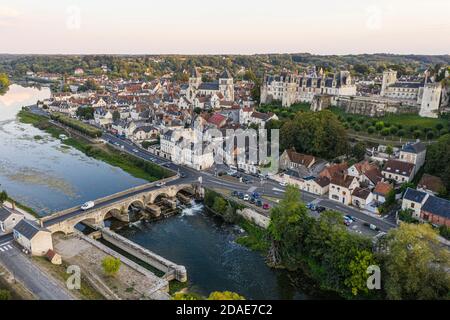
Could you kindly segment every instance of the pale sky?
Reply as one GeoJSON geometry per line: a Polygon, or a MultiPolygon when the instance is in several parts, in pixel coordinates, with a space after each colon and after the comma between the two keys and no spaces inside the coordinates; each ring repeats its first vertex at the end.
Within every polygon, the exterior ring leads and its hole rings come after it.
{"type": "Polygon", "coordinates": [[[450,54],[450,0],[444,0],[224,0],[8,0],[0,0],[0,53],[14,53],[113,54],[236,54],[308,52],[318,54],[377,53],[450,54]]]}

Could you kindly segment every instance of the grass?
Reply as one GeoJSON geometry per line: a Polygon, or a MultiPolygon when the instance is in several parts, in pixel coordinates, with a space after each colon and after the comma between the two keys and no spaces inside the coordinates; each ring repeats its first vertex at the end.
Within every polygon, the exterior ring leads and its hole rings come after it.
{"type": "Polygon", "coordinates": [[[258,227],[244,219],[242,219],[237,223],[241,227],[246,231],[246,235],[240,237],[236,239],[237,243],[246,247],[250,249],[264,254],[267,253],[270,247],[270,242],[268,237],[268,233],[265,229],[258,227]]]}
{"type": "Polygon", "coordinates": [[[21,209],[27,212],[37,218],[41,218],[41,216],[31,208],[18,202],[15,200],[9,197],[8,196],[8,201],[12,203],[13,201],[16,207],[21,209]]]}
{"type": "MultiPolygon", "coordinates": [[[[135,177],[143,179],[151,182],[174,175],[171,172],[157,165],[128,154],[117,150],[107,145],[99,144],[94,144],[80,137],[71,137],[65,140],[61,140],[63,144],[70,146],[86,154],[86,155],[109,164],[120,168],[135,177]]],[[[59,128],[52,125],[46,117],[37,115],[25,110],[21,110],[18,115],[21,122],[31,124],[36,127],[47,132],[57,139],[58,139],[61,134],[71,135],[70,134],[59,128]]]]}
{"type": "MultiPolygon", "coordinates": [[[[65,284],[67,280],[71,275],[66,272],[68,266],[64,262],[60,265],[55,265],[49,262],[46,258],[42,257],[32,257],[36,262],[51,273],[58,280],[65,284]]],[[[84,300],[104,300],[104,297],[98,291],[94,289],[86,279],[81,274],[81,285],[79,290],[72,290],[84,300]]]]}
{"type": "Polygon", "coordinates": [[[298,104],[294,104],[289,107],[282,107],[281,104],[269,104],[260,106],[258,109],[259,112],[265,112],[263,113],[271,112],[275,113],[280,119],[284,119],[293,118],[297,112],[303,111],[304,112],[310,111],[310,104],[308,103],[296,103],[298,104]]]}
{"type": "Polygon", "coordinates": [[[180,282],[176,280],[173,280],[169,282],[169,293],[172,297],[172,295],[185,289],[188,287],[188,282],[180,282]]]}

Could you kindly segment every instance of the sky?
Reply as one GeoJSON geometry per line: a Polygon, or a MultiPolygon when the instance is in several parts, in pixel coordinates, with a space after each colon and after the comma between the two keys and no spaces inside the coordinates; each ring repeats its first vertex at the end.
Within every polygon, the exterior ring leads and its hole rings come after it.
{"type": "Polygon", "coordinates": [[[235,54],[280,53],[347,54],[372,53],[425,54],[450,54],[450,0],[226,0],[10,0],[0,0],[0,53],[81,54],[235,54]]]}

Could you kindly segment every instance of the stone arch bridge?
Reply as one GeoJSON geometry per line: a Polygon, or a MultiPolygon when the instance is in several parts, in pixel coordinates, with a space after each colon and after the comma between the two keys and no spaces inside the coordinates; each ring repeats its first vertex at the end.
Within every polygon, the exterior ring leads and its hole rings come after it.
{"type": "Polygon", "coordinates": [[[41,219],[41,225],[53,233],[60,232],[65,234],[69,234],[73,232],[76,225],[81,222],[85,222],[90,225],[102,226],[105,219],[112,217],[116,218],[121,221],[129,221],[128,209],[132,204],[144,208],[148,205],[155,203],[156,200],[162,196],[170,198],[176,197],[178,193],[184,190],[194,195],[202,197],[204,192],[202,187],[197,184],[178,184],[169,186],[157,187],[153,186],[139,191],[134,191],[120,195],[111,199],[94,201],[96,205],[91,209],[84,211],[78,208],[60,213],[56,213],[41,219]]]}

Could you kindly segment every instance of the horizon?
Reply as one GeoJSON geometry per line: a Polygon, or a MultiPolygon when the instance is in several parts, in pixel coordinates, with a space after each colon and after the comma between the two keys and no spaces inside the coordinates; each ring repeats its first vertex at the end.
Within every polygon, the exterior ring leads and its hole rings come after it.
{"type": "Polygon", "coordinates": [[[374,54],[381,52],[400,55],[450,55],[450,40],[444,36],[450,33],[450,23],[446,17],[450,9],[450,2],[443,0],[417,1],[398,0],[394,2],[383,0],[376,2],[351,0],[343,2],[320,0],[313,3],[304,3],[292,0],[280,0],[275,3],[270,0],[264,0],[257,3],[228,0],[227,5],[217,2],[211,3],[205,0],[190,2],[176,0],[169,3],[152,3],[130,0],[124,5],[122,1],[114,0],[104,3],[84,0],[51,2],[47,0],[32,3],[28,0],[7,1],[0,5],[0,35],[7,48],[0,48],[6,54],[79,55],[238,55],[310,53],[314,55],[341,55],[374,54]],[[432,14],[425,14],[430,7],[434,9],[432,14]]]}

